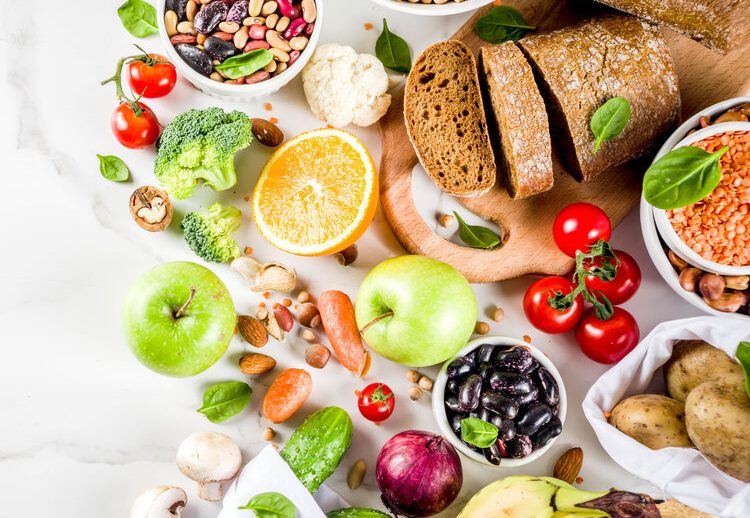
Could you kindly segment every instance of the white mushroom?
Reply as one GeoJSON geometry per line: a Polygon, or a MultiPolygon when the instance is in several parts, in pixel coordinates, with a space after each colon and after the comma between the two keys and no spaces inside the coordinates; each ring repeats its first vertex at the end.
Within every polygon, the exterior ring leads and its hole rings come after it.
{"type": "Polygon", "coordinates": [[[150,489],[141,494],[134,502],[130,512],[130,518],[180,518],[182,509],[186,506],[187,501],[187,496],[184,490],[178,487],[170,486],[158,486],[150,489]]]}
{"type": "Polygon", "coordinates": [[[232,439],[222,434],[214,432],[199,432],[191,435],[182,442],[178,449],[176,463],[181,472],[198,483],[198,495],[201,499],[209,501],[219,501],[222,496],[221,482],[230,480],[235,477],[240,468],[242,460],[240,449],[232,439]]]}

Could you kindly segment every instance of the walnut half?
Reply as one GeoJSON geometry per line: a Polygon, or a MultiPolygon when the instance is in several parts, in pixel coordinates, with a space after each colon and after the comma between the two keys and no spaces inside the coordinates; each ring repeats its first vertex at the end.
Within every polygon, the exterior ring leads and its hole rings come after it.
{"type": "Polygon", "coordinates": [[[129,204],[131,214],[136,223],[145,230],[152,232],[162,231],[168,227],[172,221],[173,211],[172,205],[166,192],[158,187],[150,186],[142,186],[135,190],[131,196],[129,204]]]}

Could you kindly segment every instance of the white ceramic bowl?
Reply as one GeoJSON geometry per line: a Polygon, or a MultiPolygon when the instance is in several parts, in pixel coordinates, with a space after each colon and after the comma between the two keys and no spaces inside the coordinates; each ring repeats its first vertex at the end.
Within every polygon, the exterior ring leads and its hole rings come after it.
{"type": "Polygon", "coordinates": [[[548,357],[535,347],[520,340],[508,337],[494,336],[486,336],[471,341],[453,357],[445,362],[435,380],[432,396],[432,407],[434,416],[442,435],[461,453],[472,460],[485,465],[497,468],[509,468],[518,467],[530,463],[546,453],[559,436],[554,438],[543,447],[520,459],[504,458],[499,465],[492,464],[481,454],[474,451],[466,446],[454,433],[447,418],[444,403],[444,398],[447,379],[447,368],[451,361],[460,356],[464,356],[484,344],[518,346],[527,348],[538,362],[551,373],[557,383],[559,390],[559,409],[558,416],[564,427],[567,408],[567,397],[563,381],[557,369],[548,357]]]}
{"type": "MultiPolygon", "coordinates": [[[[698,309],[712,315],[744,319],[750,318],[746,315],[722,312],[715,310],[707,305],[699,294],[685,291],[679,284],[679,276],[671,264],[662,246],[661,239],[668,240],[661,237],[657,227],[654,209],[642,196],[640,206],[640,218],[642,234],[646,248],[652,261],[663,278],[674,291],[685,300],[698,309]]],[[[720,102],[697,113],[685,121],[666,141],[656,156],[655,160],[660,158],[682,142],[691,130],[700,126],[700,119],[704,116],[713,117],[722,113],[733,107],[750,102],[750,96],[744,96],[720,102]]],[[[733,123],[724,123],[711,126],[708,128],[716,128],[716,132],[725,132],[733,123]]],[[[699,266],[707,271],[714,270],[711,268],[705,268],[699,266]]],[[[679,255],[678,251],[673,249],[679,255]]]]}
{"type": "Polygon", "coordinates": [[[214,81],[192,69],[177,53],[170,41],[164,26],[164,16],[166,0],[157,0],[157,20],[160,37],[165,48],[165,53],[175,66],[178,72],[197,88],[207,94],[229,100],[242,101],[269,95],[275,93],[298,75],[312,56],[319,38],[323,20],[324,0],[316,0],[317,14],[314,30],[305,49],[295,63],[282,73],[265,81],[259,83],[238,85],[221,83],[214,81]]]}
{"type": "Polygon", "coordinates": [[[411,3],[406,0],[371,0],[375,3],[381,6],[404,13],[428,16],[439,16],[457,14],[475,10],[494,1],[492,0],[465,0],[460,2],[456,2],[452,0],[440,5],[436,4],[411,3]]]}

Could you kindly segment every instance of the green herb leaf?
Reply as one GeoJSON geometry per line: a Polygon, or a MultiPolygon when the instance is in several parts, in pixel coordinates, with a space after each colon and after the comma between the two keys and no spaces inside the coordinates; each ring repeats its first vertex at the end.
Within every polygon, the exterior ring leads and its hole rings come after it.
{"type": "Polygon", "coordinates": [[[744,341],[739,343],[736,353],[736,356],[744,372],[744,379],[745,391],[750,399],[750,342],[744,341]]]}
{"type": "Polygon", "coordinates": [[[388,27],[386,19],[383,19],[383,29],[377,40],[375,49],[377,58],[382,62],[384,66],[395,71],[403,73],[408,73],[411,68],[411,54],[408,45],[404,39],[391,32],[388,27]]]}
{"type": "Polygon", "coordinates": [[[527,24],[520,12],[513,8],[508,6],[495,6],[485,15],[479,18],[475,25],[475,31],[482,40],[495,44],[507,41],[517,41],[529,31],[537,29],[535,27],[527,24]]]}
{"type": "Polygon", "coordinates": [[[596,142],[593,153],[597,153],[603,141],[608,141],[613,139],[620,135],[626,126],[631,116],[631,106],[629,101],[622,97],[613,97],[607,101],[595,111],[590,122],[590,129],[596,138],[596,142]]]}
{"type": "Polygon", "coordinates": [[[138,38],[142,38],[158,32],[156,17],[156,9],[149,3],[143,0],[128,0],[118,8],[117,12],[123,25],[129,33],[138,38]]]}
{"type": "Polygon", "coordinates": [[[501,242],[500,237],[491,230],[481,226],[474,226],[466,224],[457,212],[453,211],[459,223],[459,236],[464,243],[473,248],[486,249],[491,249],[497,247],[501,242]]]}
{"type": "Polygon", "coordinates": [[[122,182],[128,180],[130,173],[129,169],[125,163],[119,158],[113,155],[101,155],[97,154],[99,161],[99,169],[102,176],[106,179],[116,182],[122,182]]]}
{"type": "Polygon", "coordinates": [[[248,384],[238,381],[230,381],[214,385],[207,389],[203,396],[203,406],[196,411],[202,413],[213,423],[220,423],[238,414],[249,405],[252,395],[252,389],[248,384]]]}
{"type": "Polygon", "coordinates": [[[235,79],[253,74],[267,65],[273,60],[273,55],[268,49],[257,49],[252,51],[227,58],[220,64],[213,67],[217,70],[222,72],[231,79],[235,79]]]}
{"type": "Polygon", "coordinates": [[[643,193],[646,201],[655,207],[664,210],[681,208],[692,204],[704,198],[714,190],[721,180],[720,158],[729,148],[725,147],[713,153],[709,153],[695,146],[684,146],[671,151],[652,164],[645,173],[643,183],[643,193]]]}
{"type": "Polygon", "coordinates": [[[480,448],[488,448],[494,444],[497,440],[499,431],[497,427],[490,423],[481,420],[481,419],[469,417],[461,420],[460,424],[461,428],[461,436],[464,441],[480,448]]]}
{"type": "Polygon", "coordinates": [[[241,509],[248,509],[253,511],[257,518],[294,518],[296,512],[296,508],[292,502],[282,494],[275,492],[265,492],[252,497],[246,505],[238,508],[241,509]]]}

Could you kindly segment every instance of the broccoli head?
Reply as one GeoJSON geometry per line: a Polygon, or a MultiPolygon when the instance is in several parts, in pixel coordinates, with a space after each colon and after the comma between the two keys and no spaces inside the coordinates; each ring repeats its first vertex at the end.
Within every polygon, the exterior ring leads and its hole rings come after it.
{"type": "Polygon", "coordinates": [[[234,111],[228,113],[217,107],[203,109],[192,109],[177,116],[164,130],[159,138],[155,167],[155,175],[162,186],[177,199],[185,199],[191,195],[200,179],[217,191],[225,190],[235,185],[237,180],[234,167],[233,157],[236,152],[248,146],[252,140],[251,121],[245,113],[234,111]]]}
{"type": "Polygon", "coordinates": [[[181,224],[187,244],[199,257],[210,262],[226,262],[240,256],[240,248],[237,242],[233,239],[232,234],[237,231],[240,226],[242,218],[240,210],[232,206],[224,208],[220,203],[214,203],[205,211],[189,213],[185,216],[181,224]]]}

